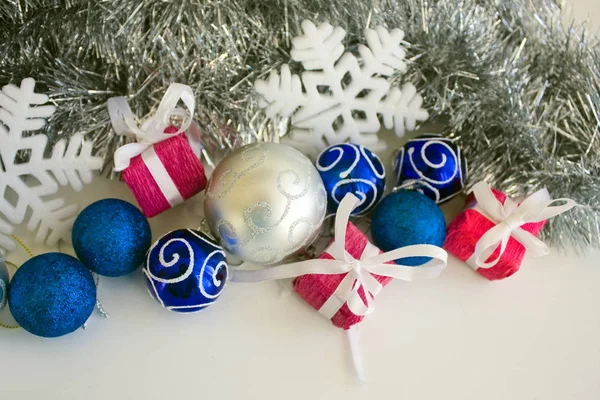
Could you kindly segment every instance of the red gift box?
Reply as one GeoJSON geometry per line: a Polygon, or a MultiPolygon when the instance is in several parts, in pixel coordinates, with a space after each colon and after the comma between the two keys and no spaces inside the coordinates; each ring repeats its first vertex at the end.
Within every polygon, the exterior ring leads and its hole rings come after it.
{"type": "MultiPolygon", "coordinates": [[[[206,187],[207,180],[203,166],[188,142],[186,135],[182,133],[155,144],[143,153],[131,159],[129,167],[123,171],[123,178],[132,191],[145,216],[150,218],[178,204],[200,192],[206,187]],[[169,176],[163,176],[163,184],[159,184],[150,170],[156,168],[163,169],[163,173],[169,176]],[[148,167],[148,153],[154,153],[151,159],[154,167],[148,167]],[[171,180],[166,188],[164,184],[165,179],[171,180]]],[[[172,133],[177,132],[177,127],[168,127],[164,133],[172,133]]]]}
{"type": "MultiPolygon", "coordinates": [[[[320,310],[323,305],[333,294],[347,274],[326,275],[322,274],[302,275],[294,280],[294,290],[307,302],[316,310],[320,310]]],[[[345,242],[345,250],[356,259],[360,259],[367,245],[368,239],[356,226],[349,222],[347,226],[345,242]]],[[[364,316],[354,315],[346,303],[335,313],[331,320],[335,326],[348,330],[351,326],[363,321],[364,316]]],[[[387,285],[393,278],[372,274],[382,286],[387,285]]],[[[317,258],[331,260],[335,258],[326,251],[317,258]]],[[[358,292],[363,301],[366,301],[366,296],[363,288],[361,287],[358,292]]],[[[393,260],[385,264],[395,265],[393,260]]],[[[382,254],[381,249],[378,254],[382,254]]]]}
{"type": "MultiPolygon", "coordinates": [[[[467,208],[452,221],[448,227],[444,248],[461,260],[465,262],[471,258],[475,252],[476,244],[486,232],[493,228],[496,224],[474,208],[477,202],[472,192],[467,198],[466,202],[467,208]]],[[[479,274],[490,280],[498,280],[506,278],[518,271],[526,252],[526,248],[518,241],[510,236],[505,250],[496,265],[490,268],[474,268],[479,274]]],[[[520,227],[536,237],[542,229],[548,220],[544,220],[540,222],[526,223],[520,227]]],[[[504,204],[508,198],[503,192],[491,189],[497,200],[504,204]]],[[[500,246],[487,258],[486,262],[496,259],[500,253],[500,246]]]]}
{"type": "Polygon", "coordinates": [[[137,143],[129,143],[117,149],[114,155],[115,171],[119,172],[123,171],[123,178],[132,191],[146,217],[152,217],[182,202],[198,193],[205,188],[207,181],[203,166],[190,144],[186,132],[190,134],[190,139],[199,144],[200,131],[193,119],[196,98],[190,86],[174,83],[169,86],[154,115],[146,119],[142,125],[138,127],[133,113],[124,97],[110,98],[107,103],[111,123],[116,134],[134,137],[137,143]],[[170,125],[174,116],[182,122],[180,128],[170,125]],[[187,107],[188,111],[177,107],[180,100],[187,107]]]}

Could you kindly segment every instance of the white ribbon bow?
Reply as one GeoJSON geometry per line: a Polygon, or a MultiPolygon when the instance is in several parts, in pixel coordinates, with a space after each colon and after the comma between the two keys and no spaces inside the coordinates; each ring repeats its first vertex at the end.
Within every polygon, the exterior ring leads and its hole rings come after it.
{"type": "Polygon", "coordinates": [[[131,136],[136,138],[137,142],[124,145],[115,151],[114,158],[115,166],[114,170],[118,172],[125,170],[129,165],[131,159],[143,153],[153,145],[180,134],[191,128],[196,130],[187,139],[197,143],[190,143],[197,156],[198,152],[194,145],[199,143],[199,128],[192,122],[195,109],[195,100],[193,91],[189,86],[173,82],[168,88],[155,114],[143,122],[142,127],[137,126],[134,115],[124,97],[115,97],[108,100],[107,105],[112,125],[117,135],[131,136]],[[171,125],[171,116],[179,116],[184,119],[177,133],[164,133],[165,129],[171,125]],[[179,100],[183,101],[188,110],[177,107],[179,100]]]}
{"type": "Polygon", "coordinates": [[[481,237],[476,245],[474,255],[466,262],[474,269],[482,268],[487,269],[496,265],[505,251],[509,240],[511,236],[518,241],[535,257],[548,254],[549,250],[548,246],[532,234],[521,228],[523,224],[540,222],[565,212],[577,205],[575,201],[563,198],[552,200],[547,190],[542,189],[532,194],[519,204],[507,197],[504,204],[497,199],[488,185],[481,181],[473,186],[472,191],[477,201],[475,209],[496,224],[481,237]],[[500,246],[499,255],[493,260],[486,262],[489,257],[500,246]],[[565,202],[561,205],[553,205],[560,202],[565,202]]]}
{"type": "Polygon", "coordinates": [[[315,259],[258,270],[237,270],[232,273],[231,280],[235,282],[255,282],[291,278],[309,274],[347,274],[332,295],[318,311],[329,318],[333,317],[345,303],[355,315],[364,316],[374,311],[374,297],[383,288],[374,275],[384,276],[409,281],[437,277],[447,265],[447,253],[441,248],[431,245],[414,245],[379,254],[379,249],[368,242],[361,256],[358,260],[345,250],[346,229],[351,212],[359,205],[360,200],[351,193],[347,193],[339,206],[335,222],[335,234],[334,241],[325,252],[329,253],[334,259],[315,259]],[[387,264],[387,262],[408,257],[431,257],[433,261],[419,267],[394,264],[387,264]],[[365,293],[365,302],[361,297],[358,290],[362,287],[365,293]]]}

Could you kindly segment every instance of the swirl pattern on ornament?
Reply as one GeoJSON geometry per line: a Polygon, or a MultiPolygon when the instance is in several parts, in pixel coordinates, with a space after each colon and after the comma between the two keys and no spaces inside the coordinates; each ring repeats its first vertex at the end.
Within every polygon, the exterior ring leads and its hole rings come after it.
{"type": "Polygon", "coordinates": [[[308,159],[298,151],[287,146],[270,143],[261,143],[249,146],[239,154],[234,153],[217,167],[213,176],[216,182],[209,184],[205,206],[207,219],[213,230],[218,235],[225,249],[245,260],[263,264],[276,262],[304,247],[312,241],[316,235],[324,217],[326,203],[325,190],[314,167],[308,159]],[[255,147],[261,147],[258,157],[249,157],[255,147]]]}
{"type": "Polygon", "coordinates": [[[146,277],[150,294],[158,300],[162,306],[170,310],[182,312],[195,312],[200,311],[215,301],[221,293],[225,285],[228,274],[228,268],[224,250],[203,234],[188,229],[175,231],[164,236],[155,243],[148,252],[146,265],[143,270],[146,277]]]}
{"type": "Polygon", "coordinates": [[[439,203],[447,200],[459,193],[464,188],[466,177],[466,161],[459,148],[452,139],[440,137],[435,135],[425,135],[412,139],[399,149],[394,164],[394,170],[396,174],[397,188],[404,189],[412,189],[423,193],[439,203]]]}
{"type": "Polygon", "coordinates": [[[360,201],[358,207],[354,210],[353,215],[361,215],[370,210],[381,198],[385,188],[385,170],[381,161],[378,157],[363,146],[349,143],[330,146],[320,154],[316,162],[316,167],[324,182],[328,196],[328,213],[334,214],[341,201],[347,193],[352,193],[358,197],[360,201]]]}

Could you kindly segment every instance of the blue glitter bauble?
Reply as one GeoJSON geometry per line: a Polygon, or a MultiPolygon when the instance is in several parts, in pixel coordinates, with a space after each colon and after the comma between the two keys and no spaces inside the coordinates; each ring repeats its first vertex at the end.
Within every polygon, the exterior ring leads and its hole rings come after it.
{"type": "Polygon", "coordinates": [[[316,167],[322,179],[327,192],[328,200],[328,214],[335,214],[341,201],[347,193],[353,193],[360,199],[361,203],[352,213],[352,215],[361,215],[372,209],[382,197],[385,189],[385,170],[383,164],[375,154],[361,145],[349,144],[338,144],[329,147],[320,154],[316,162],[316,167]]]}
{"type": "Polygon", "coordinates": [[[90,269],[100,275],[112,277],[118,277],[132,272],[144,263],[145,255],[151,243],[151,230],[147,220],[141,212],[136,207],[129,203],[118,199],[106,199],[95,202],[84,209],[77,218],[73,227],[72,238],[73,246],[78,258],[90,269]]]}
{"type": "MultiPolygon", "coordinates": [[[[410,245],[423,244],[429,244],[441,247],[444,243],[446,235],[446,226],[443,213],[436,203],[421,193],[413,191],[401,190],[390,194],[383,199],[374,211],[371,226],[371,231],[374,244],[385,252],[410,245]]],[[[429,261],[430,257],[409,257],[395,261],[400,264],[415,266],[421,265],[429,261]]]]}
{"type": "Polygon", "coordinates": [[[467,176],[467,162],[459,147],[450,139],[434,135],[423,135],[408,141],[398,152],[394,164],[397,188],[420,191],[438,203],[441,203],[455,196],[463,190],[467,176]]]}
{"type": "Polygon", "coordinates": [[[215,302],[224,288],[228,275],[228,268],[224,251],[215,242],[202,232],[185,229],[170,232],[158,240],[149,251],[143,271],[147,279],[147,284],[150,294],[158,300],[163,307],[173,311],[187,313],[200,311],[215,302]]]}
{"type": "Polygon", "coordinates": [[[19,325],[32,334],[44,337],[58,337],[70,333],[83,326],[93,311],[96,303],[96,286],[91,272],[78,260],[72,256],[60,253],[47,253],[32,258],[18,269],[12,279],[9,294],[9,302],[11,313],[19,325]]]}
{"type": "Polygon", "coordinates": [[[0,311],[6,306],[7,300],[9,280],[9,275],[7,267],[2,258],[0,256],[0,311]]]}

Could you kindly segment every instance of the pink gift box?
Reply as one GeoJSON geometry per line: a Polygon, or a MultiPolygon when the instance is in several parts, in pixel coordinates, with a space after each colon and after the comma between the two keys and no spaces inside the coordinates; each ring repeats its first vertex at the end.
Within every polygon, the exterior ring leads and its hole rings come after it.
{"type": "MultiPolygon", "coordinates": [[[[197,194],[206,187],[207,181],[203,165],[193,151],[188,142],[186,135],[182,133],[151,146],[155,152],[179,194],[179,198],[185,200],[197,194]]],[[[131,159],[129,167],[123,171],[123,178],[132,191],[145,216],[149,218],[161,213],[180,202],[169,201],[152,175],[141,154],[131,159]]],[[[171,126],[166,129],[165,133],[177,133],[177,128],[171,126]]]]}
{"type": "MultiPolygon", "coordinates": [[[[473,208],[477,202],[472,193],[467,198],[466,202],[467,208],[452,221],[448,227],[444,249],[463,261],[467,261],[474,253],[476,244],[485,233],[496,225],[490,220],[473,208]]],[[[489,280],[498,280],[506,278],[518,271],[526,252],[526,248],[515,239],[511,237],[503,254],[496,265],[490,268],[481,268],[475,269],[478,273],[489,280]]],[[[537,236],[548,220],[536,223],[528,223],[521,226],[522,229],[537,236]]],[[[494,195],[503,205],[508,197],[502,192],[492,189],[494,195]]],[[[498,247],[485,262],[488,262],[497,258],[500,251],[498,247]]]]}
{"type": "MultiPolygon", "coordinates": [[[[294,284],[294,290],[307,302],[316,310],[320,310],[324,303],[331,297],[346,275],[346,274],[327,275],[323,274],[310,274],[301,276],[295,279],[294,284]]],[[[356,259],[360,259],[363,252],[368,242],[368,238],[355,226],[351,223],[347,223],[345,246],[346,251],[356,259]]],[[[344,329],[348,329],[352,326],[362,321],[365,317],[356,315],[349,309],[347,304],[344,304],[331,319],[332,323],[336,326],[344,329]]],[[[382,286],[386,285],[394,278],[376,275],[373,275],[382,286]]],[[[326,249],[317,259],[333,259],[326,249]]],[[[365,293],[362,287],[357,291],[365,302],[365,293]]],[[[395,265],[393,261],[386,263],[395,265]]],[[[383,252],[379,250],[379,255],[383,252]]]]}

